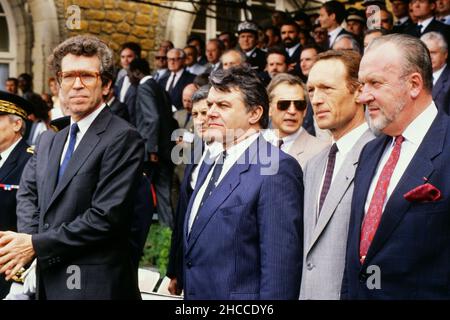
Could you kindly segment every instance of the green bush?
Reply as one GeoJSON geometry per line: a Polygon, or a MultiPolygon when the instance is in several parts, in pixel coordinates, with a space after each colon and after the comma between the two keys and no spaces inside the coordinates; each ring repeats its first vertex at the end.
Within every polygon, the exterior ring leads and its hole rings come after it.
{"type": "Polygon", "coordinates": [[[171,242],[171,235],[172,233],[170,228],[163,226],[158,223],[155,223],[151,225],[147,240],[144,249],[144,254],[141,260],[141,267],[156,267],[160,273],[163,278],[166,273],[168,263],[170,246],[171,242]]]}

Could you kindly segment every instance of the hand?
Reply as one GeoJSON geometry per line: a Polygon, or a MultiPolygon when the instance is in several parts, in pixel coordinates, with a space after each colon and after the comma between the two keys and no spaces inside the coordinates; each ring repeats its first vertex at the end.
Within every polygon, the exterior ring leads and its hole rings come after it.
{"type": "Polygon", "coordinates": [[[158,155],[155,153],[150,153],[149,156],[149,161],[155,163],[157,163],[159,160],[158,155]]]}
{"type": "Polygon", "coordinates": [[[11,232],[10,230],[5,232],[0,232],[0,274],[3,273],[6,275],[6,280],[9,281],[22,267],[31,262],[35,255],[35,252],[32,243],[32,236],[27,234],[11,232]]]}
{"type": "Polygon", "coordinates": [[[170,280],[168,287],[168,291],[173,295],[180,295],[182,290],[178,288],[177,279],[178,278],[174,278],[170,280]]]}

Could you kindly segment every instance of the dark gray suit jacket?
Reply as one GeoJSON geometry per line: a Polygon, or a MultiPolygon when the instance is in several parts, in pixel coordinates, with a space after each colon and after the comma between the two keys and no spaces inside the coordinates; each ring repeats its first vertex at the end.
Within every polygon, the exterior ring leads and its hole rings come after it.
{"type": "Polygon", "coordinates": [[[132,204],[135,188],[141,175],[144,152],[143,142],[136,130],[105,107],[91,125],[76,148],[64,174],[58,183],[58,170],[69,126],[57,133],[46,131],[38,142],[35,153],[24,169],[17,197],[18,230],[32,235],[32,241],[37,256],[38,298],[44,296],[49,299],[136,299],[140,298],[137,282],[137,270],[132,264],[129,247],[130,226],[133,208],[132,204]],[[79,288],[70,289],[67,284],[76,272],[79,282],[79,288]]]}
{"type": "Polygon", "coordinates": [[[433,87],[432,92],[433,99],[438,108],[444,110],[448,115],[450,112],[450,64],[447,64],[446,68],[445,68],[433,87]]]}

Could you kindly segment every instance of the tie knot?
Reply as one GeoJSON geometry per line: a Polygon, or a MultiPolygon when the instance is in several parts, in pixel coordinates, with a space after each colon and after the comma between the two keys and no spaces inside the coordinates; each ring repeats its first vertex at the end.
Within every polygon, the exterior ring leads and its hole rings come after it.
{"type": "Polygon", "coordinates": [[[400,136],[396,136],[395,139],[395,145],[401,145],[402,143],[405,139],[402,135],[398,135],[400,136]]]}
{"type": "Polygon", "coordinates": [[[279,139],[277,143],[279,149],[280,147],[281,149],[281,147],[284,143],[283,139],[279,139]]]}
{"type": "Polygon", "coordinates": [[[78,123],[73,123],[71,126],[70,131],[70,135],[73,136],[77,134],[79,130],[79,128],[77,124],[78,123]]]}
{"type": "Polygon", "coordinates": [[[336,143],[334,143],[331,147],[329,154],[329,156],[336,155],[337,152],[339,151],[336,143]]]}

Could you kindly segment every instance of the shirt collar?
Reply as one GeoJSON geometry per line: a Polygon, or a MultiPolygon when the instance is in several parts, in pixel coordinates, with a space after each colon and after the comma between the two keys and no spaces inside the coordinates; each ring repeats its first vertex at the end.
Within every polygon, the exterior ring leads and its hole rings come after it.
{"type": "Polygon", "coordinates": [[[144,76],[140,81],[139,84],[142,84],[146,82],[147,80],[152,78],[152,76],[150,75],[146,75],[148,76],[144,76]]]}
{"type": "Polygon", "coordinates": [[[422,27],[421,31],[423,34],[423,32],[431,22],[434,18],[433,16],[417,23],[418,25],[422,25],[422,27]]]}
{"type": "Polygon", "coordinates": [[[420,114],[409,124],[402,134],[405,139],[406,140],[418,146],[422,141],[425,135],[428,131],[438,112],[435,104],[432,101],[431,104],[420,114]]]}
{"type": "MultiPolygon", "coordinates": [[[[102,102],[102,105],[90,114],[84,118],[75,123],[78,125],[79,131],[83,136],[89,128],[90,126],[103,109],[105,108],[106,104],[102,102]]],[[[71,125],[75,122],[71,117],[71,125]]]]}
{"type": "Polygon", "coordinates": [[[255,132],[238,143],[234,145],[233,145],[226,150],[227,152],[227,159],[228,157],[236,159],[250,146],[250,144],[254,142],[259,135],[259,132],[255,132]]]}
{"type": "Polygon", "coordinates": [[[300,43],[299,43],[294,46],[290,48],[287,48],[287,51],[290,57],[291,57],[300,45],[300,43]]]}
{"type": "Polygon", "coordinates": [[[112,104],[115,100],[115,96],[112,96],[110,100],[105,103],[109,106],[113,105],[112,104]]]}
{"type": "Polygon", "coordinates": [[[254,48],[249,51],[245,52],[245,55],[248,57],[250,57],[256,49],[256,45],[254,48]]]}
{"type": "Polygon", "coordinates": [[[333,138],[333,143],[337,143],[336,144],[338,148],[338,152],[341,154],[347,154],[353,147],[366,130],[368,130],[368,124],[365,122],[359,126],[353,129],[338,140],[336,142],[333,138]]]}
{"type": "Polygon", "coordinates": [[[17,145],[22,139],[22,137],[21,137],[16,141],[4,151],[0,153],[2,159],[0,160],[2,164],[0,167],[4,164],[11,153],[17,145]]]}
{"type": "Polygon", "coordinates": [[[434,72],[433,73],[433,83],[434,85],[439,78],[445,68],[446,68],[447,64],[444,64],[440,69],[434,72]]]}

